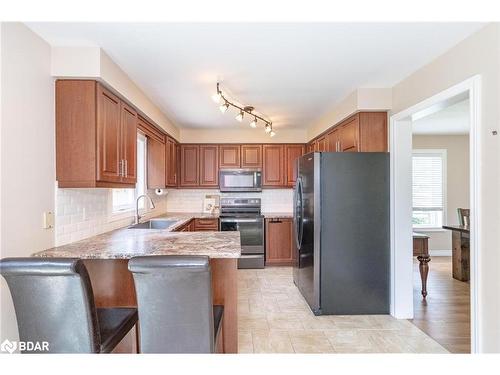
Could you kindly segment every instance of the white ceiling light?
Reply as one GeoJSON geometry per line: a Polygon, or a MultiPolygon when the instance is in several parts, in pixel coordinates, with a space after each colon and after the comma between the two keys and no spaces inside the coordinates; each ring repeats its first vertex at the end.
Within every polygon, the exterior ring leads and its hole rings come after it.
{"type": "Polygon", "coordinates": [[[220,92],[218,92],[212,96],[213,101],[216,103],[220,103],[220,102],[222,98],[222,96],[220,92]]]}
{"type": "Polygon", "coordinates": [[[276,134],[276,132],[272,130],[271,131],[269,134],[270,134],[270,137],[274,137],[276,134]]]}
{"type": "Polygon", "coordinates": [[[229,106],[227,102],[226,102],[219,107],[219,108],[222,113],[224,113],[228,110],[229,106]]]}
{"type": "Polygon", "coordinates": [[[270,124],[266,124],[265,127],[265,131],[266,133],[270,133],[272,132],[272,128],[270,124]]]}
{"type": "Polygon", "coordinates": [[[249,126],[250,124],[250,127],[255,128],[257,127],[257,118],[253,117],[255,118],[250,122],[249,126]]]}
{"type": "Polygon", "coordinates": [[[242,122],[244,116],[244,112],[241,110],[237,116],[235,118],[238,122],[242,122]]]}

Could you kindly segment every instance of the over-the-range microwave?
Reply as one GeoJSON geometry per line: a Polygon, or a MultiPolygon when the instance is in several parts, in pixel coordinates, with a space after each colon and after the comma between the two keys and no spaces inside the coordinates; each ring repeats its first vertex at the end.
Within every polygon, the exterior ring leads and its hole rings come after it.
{"type": "Polygon", "coordinates": [[[261,169],[221,169],[219,172],[219,187],[221,192],[253,192],[262,190],[262,184],[261,169]]]}

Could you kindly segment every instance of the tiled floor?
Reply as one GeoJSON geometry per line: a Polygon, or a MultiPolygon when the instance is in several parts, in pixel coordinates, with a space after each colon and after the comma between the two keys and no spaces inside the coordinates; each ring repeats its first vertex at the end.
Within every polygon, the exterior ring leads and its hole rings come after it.
{"type": "Polygon", "coordinates": [[[298,290],[293,283],[291,267],[276,267],[257,270],[238,270],[239,353],[417,353],[448,353],[443,347],[406,320],[397,320],[387,315],[353,316],[314,316],[298,290]]]}

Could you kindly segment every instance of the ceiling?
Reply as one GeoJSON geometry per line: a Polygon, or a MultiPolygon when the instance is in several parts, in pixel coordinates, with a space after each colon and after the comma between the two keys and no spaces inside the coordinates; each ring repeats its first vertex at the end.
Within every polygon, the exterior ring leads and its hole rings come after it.
{"type": "Polygon", "coordinates": [[[312,123],[355,89],[361,87],[391,87],[483,26],[478,23],[211,23],[30,23],[26,24],[51,44],[57,46],[100,46],[179,127],[208,128],[242,126],[234,120],[234,109],[223,115],[211,98],[217,81],[221,82],[222,88],[235,100],[244,105],[253,105],[257,111],[272,120],[274,128],[302,128],[312,123]]]}
{"type": "Polygon", "coordinates": [[[417,120],[412,122],[412,133],[419,135],[457,135],[468,134],[470,129],[469,100],[466,99],[445,107],[436,112],[430,114],[417,120]]]}

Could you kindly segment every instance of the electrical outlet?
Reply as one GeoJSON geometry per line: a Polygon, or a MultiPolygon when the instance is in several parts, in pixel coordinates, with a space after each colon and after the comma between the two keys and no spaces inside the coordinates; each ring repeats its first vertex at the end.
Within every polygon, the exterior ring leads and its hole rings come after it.
{"type": "Polygon", "coordinates": [[[53,212],[48,211],[43,213],[43,229],[49,229],[54,227],[54,216],[53,212]]]}

